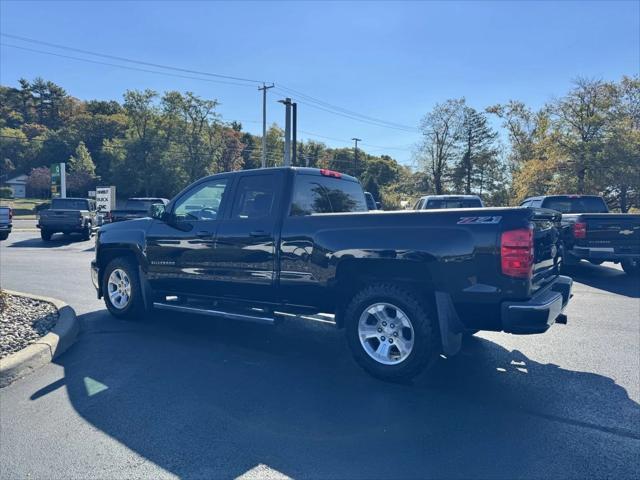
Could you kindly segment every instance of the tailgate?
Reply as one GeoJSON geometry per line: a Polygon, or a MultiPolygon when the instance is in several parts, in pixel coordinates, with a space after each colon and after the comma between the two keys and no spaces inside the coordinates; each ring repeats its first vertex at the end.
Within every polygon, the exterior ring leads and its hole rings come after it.
{"type": "Polygon", "coordinates": [[[533,215],[531,221],[534,227],[534,260],[532,286],[538,288],[544,285],[551,279],[557,275],[556,265],[559,259],[559,255],[561,243],[560,228],[561,230],[561,213],[552,210],[536,208],[531,209],[533,215]]]}
{"type": "Polygon", "coordinates": [[[594,248],[613,248],[615,252],[622,253],[628,250],[632,254],[631,250],[637,251],[640,250],[640,215],[632,214],[582,214],[579,221],[586,223],[586,237],[581,241],[577,242],[579,246],[594,248]]]}
{"type": "Polygon", "coordinates": [[[63,226],[68,225],[78,225],[82,218],[80,211],[70,210],[45,210],[40,215],[40,225],[61,225],[63,226]]]}

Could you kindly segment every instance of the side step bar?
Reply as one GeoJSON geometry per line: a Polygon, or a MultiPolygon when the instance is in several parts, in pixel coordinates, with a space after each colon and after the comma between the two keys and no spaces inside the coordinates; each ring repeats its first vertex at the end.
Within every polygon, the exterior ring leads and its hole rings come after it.
{"type": "Polygon", "coordinates": [[[273,317],[269,317],[236,313],[218,310],[181,305],[177,305],[159,302],[154,302],[153,304],[154,308],[184,313],[197,314],[222,318],[233,320],[250,321],[250,322],[266,324],[275,324],[277,320],[273,317]]]}

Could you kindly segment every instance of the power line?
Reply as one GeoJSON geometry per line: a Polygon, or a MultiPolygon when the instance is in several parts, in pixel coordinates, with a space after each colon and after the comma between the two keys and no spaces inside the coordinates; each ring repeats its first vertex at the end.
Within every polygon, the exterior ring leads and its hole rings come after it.
{"type": "Polygon", "coordinates": [[[221,78],[258,84],[265,83],[263,80],[258,80],[222,74],[195,70],[148,62],[115,55],[105,54],[96,52],[62,45],[54,43],[34,39],[22,36],[4,33],[0,33],[4,37],[20,40],[25,42],[43,45],[64,50],[72,51],[85,54],[131,63],[182,72],[201,75],[221,78]]]}
{"type": "Polygon", "coordinates": [[[95,60],[78,57],[26,47],[0,42],[1,46],[13,48],[57,57],[64,58],[95,64],[103,65],[130,70],[139,71],[174,77],[197,80],[208,82],[246,87],[253,87],[253,86],[236,82],[220,80],[209,79],[191,76],[153,70],[117,64],[95,60]]]}
{"type": "MultiPolygon", "coordinates": [[[[264,84],[263,80],[252,79],[204,71],[189,69],[139,60],[72,47],[22,36],[4,33],[0,33],[2,36],[22,41],[89,55],[158,68],[194,74],[256,84],[264,84]]],[[[305,102],[300,102],[329,113],[375,126],[414,133],[418,131],[417,128],[358,113],[316,98],[301,91],[284,86],[275,87],[284,92],[292,92],[306,100],[305,102]]],[[[87,61],[91,63],[101,63],[92,60],[58,54],[51,52],[4,44],[11,47],[82,61],[87,61]]],[[[128,68],[125,66],[103,62],[102,64],[122,68],[128,68]]],[[[137,69],[150,73],[164,74],[165,73],[152,70],[137,69]]],[[[208,80],[198,77],[182,77],[199,80],[208,80]]],[[[231,84],[247,86],[241,83],[229,83],[231,84]]]]}

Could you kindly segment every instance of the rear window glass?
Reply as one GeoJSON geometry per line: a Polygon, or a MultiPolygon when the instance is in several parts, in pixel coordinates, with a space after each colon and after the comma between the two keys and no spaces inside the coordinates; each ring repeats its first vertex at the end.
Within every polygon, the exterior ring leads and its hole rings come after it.
{"type": "Polygon", "coordinates": [[[360,184],[349,180],[311,175],[297,175],[295,184],[293,201],[290,214],[295,216],[325,213],[357,212],[367,211],[365,196],[360,184]]]}
{"type": "Polygon", "coordinates": [[[552,197],[544,199],[542,206],[545,208],[555,210],[564,213],[607,213],[608,211],[607,207],[602,198],[598,197],[552,197]]]}
{"type": "Polygon", "coordinates": [[[127,200],[125,204],[125,209],[145,211],[149,211],[151,205],[157,203],[161,203],[160,201],[148,200],[127,200]]]}
{"type": "Polygon", "coordinates": [[[476,199],[432,199],[427,202],[425,209],[443,209],[466,208],[481,208],[482,204],[480,200],[476,199]]]}
{"type": "Polygon", "coordinates": [[[89,210],[89,203],[87,200],[77,199],[53,199],[51,203],[51,208],[54,209],[80,210],[89,210]]]}

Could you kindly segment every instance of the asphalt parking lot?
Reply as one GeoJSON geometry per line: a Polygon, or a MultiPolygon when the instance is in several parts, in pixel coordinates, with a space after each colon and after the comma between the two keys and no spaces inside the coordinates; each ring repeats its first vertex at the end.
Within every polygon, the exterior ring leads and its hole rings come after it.
{"type": "Polygon", "coordinates": [[[45,245],[35,231],[14,232],[0,247],[0,279],[2,287],[60,298],[73,306],[83,322],[79,342],[55,362],[0,391],[0,478],[228,478],[232,477],[359,478],[640,478],[640,280],[628,277],[616,265],[583,266],[575,271],[575,296],[568,310],[569,324],[554,326],[547,334],[528,337],[483,333],[466,341],[460,356],[440,360],[430,375],[424,375],[409,385],[387,384],[371,378],[353,363],[342,334],[327,324],[293,319],[274,327],[175,315],[159,315],[138,324],[113,319],[95,297],[88,272],[94,242],[59,236],[45,245]]]}

